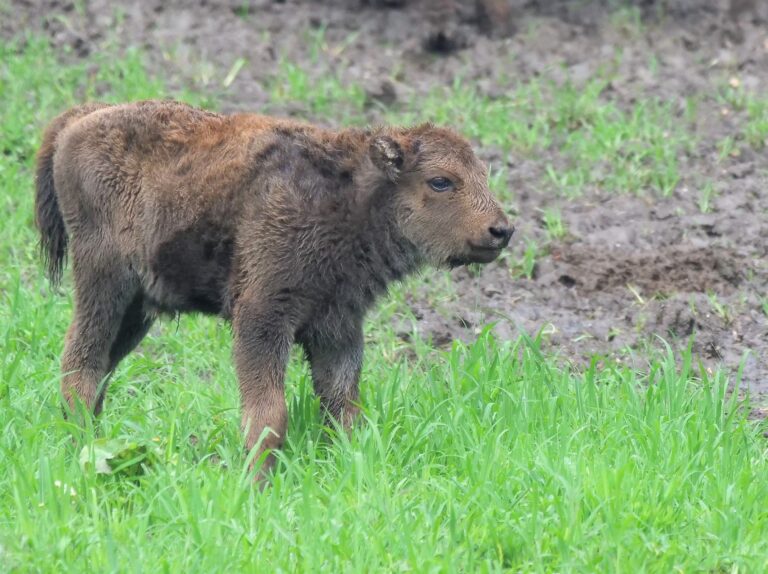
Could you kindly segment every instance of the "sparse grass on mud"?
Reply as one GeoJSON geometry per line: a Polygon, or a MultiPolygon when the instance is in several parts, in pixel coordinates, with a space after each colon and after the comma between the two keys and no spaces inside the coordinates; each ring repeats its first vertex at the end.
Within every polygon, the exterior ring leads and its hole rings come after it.
{"type": "MultiPolygon", "coordinates": [[[[369,346],[362,387],[364,422],[351,438],[324,431],[305,367],[295,356],[286,381],[291,417],[288,443],[272,487],[261,493],[249,480],[238,427],[237,400],[228,328],[216,320],[188,316],[162,323],[116,373],[98,429],[77,429],[61,417],[58,395],[58,356],[71,310],[71,297],[51,295],[36,259],[36,238],[32,224],[32,160],[44,123],[63,108],[84,98],[119,100],[164,95],[162,84],[146,76],[137,53],[85,67],[59,64],[46,44],[34,41],[24,45],[0,45],[0,126],[2,137],[0,167],[4,220],[0,230],[0,366],[0,570],[12,572],[482,572],[486,571],[583,572],[759,572],[768,569],[768,463],[762,430],[745,418],[748,410],[726,396],[724,379],[699,371],[686,355],[652,357],[644,374],[611,363],[579,372],[557,366],[554,358],[543,356],[535,339],[499,342],[484,334],[476,344],[439,354],[417,340],[406,349],[387,325],[396,303],[385,301],[369,325],[369,346]],[[98,436],[148,444],[154,455],[143,476],[103,475],[81,469],[77,455],[98,436]]],[[[454,101],[471,110],[473,99],[457,87],[454,101]]],[[[595,117],[616,114],[595,104],[595,117]]],[[[196,102],[192,94],[172,94],[196,102]]]]}

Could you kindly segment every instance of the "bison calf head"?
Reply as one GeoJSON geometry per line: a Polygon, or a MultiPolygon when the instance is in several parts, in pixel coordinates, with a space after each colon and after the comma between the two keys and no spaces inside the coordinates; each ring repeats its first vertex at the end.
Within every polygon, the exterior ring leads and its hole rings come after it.
{"type": "Polygon", "coordinates": [[[454,266],[471,263],[487,263],[495,259],[508,244],[514,230],[498,202],[489,191],[486,169],[473,152],[468,142],[452,131],[427,124],[416,128],[378,135],[371,142],[370,153],[372,161],[390,183],[399,227],[404,236],[415,245],[427,262],[437,266],[454,266]]]}

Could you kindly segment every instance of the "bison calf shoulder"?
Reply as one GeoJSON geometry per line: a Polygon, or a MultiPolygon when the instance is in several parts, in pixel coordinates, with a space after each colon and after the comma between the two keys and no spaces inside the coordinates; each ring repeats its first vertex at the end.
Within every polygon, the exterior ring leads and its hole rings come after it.
{"type": "Polygon", "coordinates": [[[334,131],[292,121],[248,114],[219,115],[174,102],[151,101],[118,105],[88,104],[68,110],[48,126],[37,159],[36,221],[50,277],[57,283],[68,251],[73,263],[75,307],[62,358],[62,393],[72,409],[77,401],[96,414],[102,407],[106,377],[144,337],[157,314],[193,311],[220,315],[233,321],[234,350],[247,448],[274,449],[281,445],[287,428],[283,378],[292,344],[302,345],[309,359],[315,388],[327,413],[348,426],[355,415],[363,350],[362,324],[365,312],[388,285],[426,264],[443,267],[494,260],[509,241],[513,229],[488,188],[486,170],[465,140],[452,131],[426,124],[410,128],[388,127],[334,131]]]}

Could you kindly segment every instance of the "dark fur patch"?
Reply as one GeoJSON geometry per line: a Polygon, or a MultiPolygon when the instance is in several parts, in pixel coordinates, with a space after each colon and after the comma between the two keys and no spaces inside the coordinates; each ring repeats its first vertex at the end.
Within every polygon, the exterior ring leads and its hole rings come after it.
{"type": "Polygon", "coordinates": [[[204,220],[192,227],[180,230],[159,246],[151,264],[151,269],[164,285],[164,289],[173,292],[179,311],[198,311],[210,314],[217,314],[221,312],[233,256],[234,244],[231,231],[204,220]]]}

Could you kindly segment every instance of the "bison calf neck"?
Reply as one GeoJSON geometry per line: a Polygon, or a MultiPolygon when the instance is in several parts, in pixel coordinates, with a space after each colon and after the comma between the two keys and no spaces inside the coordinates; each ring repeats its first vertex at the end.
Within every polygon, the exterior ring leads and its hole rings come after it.
{"type": "MultiPolygon", "coordinates": [[[[71,109],[54,120],[45,133],[37,164],[36,219],[51,281],[59,281],[67,249],[73,261],[75,307],[62,358],[62,392],[72,409],[78,399],[95,414],[101,409],[107,376],[140,341],[158,314],[194,311],[220,315],[233,321],[234,355],[249,450],[261,440],[260,450],[279,448],[287,430],[283,378],[292,343],[301,344],[311,365],[314,387],[327,413],[349,426],[355,414],[363,349],[363,315],[388,285],[427,264],[446,266],[492,261],[508,243],[513,230],[488,188],[486,171],[465,140],[452,131],[428,125],[406,128],[328,130],[296,122],[255,115],[219,115],[173,102],[152,101],[120,105],[89,104],[71,109]]],[[[263,468],[273,464],[270,453],[263,468]]]]}

